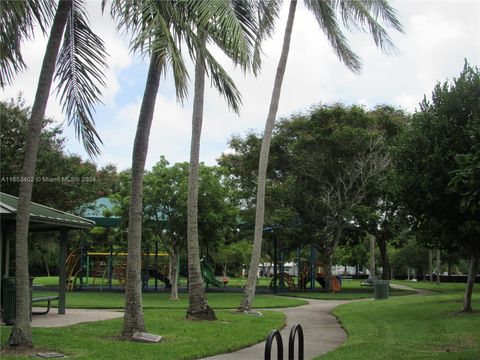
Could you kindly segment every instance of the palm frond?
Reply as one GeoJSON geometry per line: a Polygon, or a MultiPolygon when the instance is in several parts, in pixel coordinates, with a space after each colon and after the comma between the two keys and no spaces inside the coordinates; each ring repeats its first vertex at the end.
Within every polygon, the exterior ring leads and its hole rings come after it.
{"type": "Polygon", "coordinates": [[[256,2],[257,6],[256,12],[258,27],[257,37],[255,42],[252,60],[252,69],[255,75],[256,75],[261,66],[262,45],[263,41],[273,35],[275,27],[275,23],[279,16],[281,2],[274,0],[260,0],[256,2]]]}
{"type": "Polygon", "coordinates": [[[205,33],[211,41],[215,42],[234,63],[241,66],[245,71],[250,65],[257,31],[257,26],[254,15],[254,7],[250,2],[242,1],[218,0],[210,2],[196,2],[196,13],[198,17],[196,26],[199,32],[205,33]]]}
{"type": "MultiPolygon", "coordinates": [[[[186,0],[166,0],[162,1],[150,0],[135,1],[125,0],[113,0],[111,11],[112,15],[118,19],[118,27],[132,34],[131,47],[133,51],[138,51],[145,55],[154,54],[171,67],[174,76],[177,98],[182,102],[187,96],[189,77],[182,54],[188,53],[192,60],[201,55],[204,60],[206,70],[211,78],[213,84],[226,99],[231,108],[238,111],[241,100],[240,94],[233,81],[204,45],[205,41],[200,38],[206,33],[208,41],[217,45],[236,63],[245,69],[252,64],[253,54],[259,31],[259,26],[255,16],[260,6],[257,2],[236,0],[214,0],[208,1],[186,0]]],[[[278,6],[273,6],[265,0],[261,0],[261,12],[270,7],[278,11],[278,6]]],[[[271,21],[265,21],[264,28],[265,33],[271,32],[271,21]]],[[[164,72],[168,66],[163,66],[164,72]]],[[[275,16],[272,11],[271,17],[275,16]]]]}
{"type": "Polygon", "coordinates": [[[392,27],[401,32],[403,31],[402,26],[396,16],[395,10],[385,1],[347,0],[339,1],[339,6],[344,25],[348,28],[353,26],[371,34],[377,47],[388,53],[395,53],[397,50],[386,30],[379,22],[380,17],[387,25],[392,27]]]}
{"type": "Polygon", "coordinates": [[[53,0],[44,1],[40,0],[19,1],[17,0],[4,0],[0,7],[0,87],[4,88],[7,85],[11,84],[16,74],[27,68],[21,53],[21,42],[32,39],[34,35],[35,25],[38,25],[45,35],[53,17],[55,8],[55,4],[53,0]]]}
{"type": "Polygon", "coordinates": [[[239,109],[242,102],[240,93],[233,80],[224,69],[216,60],[213,56],[208,50],[209,49],[204,48],[201,56],[205,59],[205,63],[207,74],[210,77],[212,85],[217,89],[220,95],[224,96],[226,100],[228,105],[231,109],[237,113],[239,112],[239,109]]]}
{"type": "Polygon", "coordinates": [[[74,124],[76,136],[82,141],[87,153],[91,156],[97,156],[100,152],[98,143],[102,143],[100,137],[95,129],[93,116],[95,104],[100,103],[101,92],[100,87],[105,87],[105,74],[107,53],[103,42],[97,35],[93,33],[89,25],[85,10],[85,2],[80,0],[74,0],[70,16],[65,31],[63,45],[58,58],[55,78],[59,83],[56,90],[59,95],[63,110],[67,116],[69,125],[74,124]]]}
{"type": "MultiPolygon", "coordinates": [[[[164,1],[148,0],[137,1],[125,0],[113,0],[110,11],[113,17],[117,19],[117,28],[130,33],[131,37],[130,47],[132,51],[139,52],[146,57],[155,56],[166,64],[170,64],[173,73],[177,98],[181,102],[186,99],[188,92],[189,75],[181,53],[181,42],[183,37],[180,34],[186,25],[183,15],[183,9],[186,3],[185,1],[176,1],[168,0],[164,1]]],[[[163,70],[167,71],[167,66],[162,66],[163,70]]]]}
{"type": "Polygon", "coordinates": [[[335,10],[336,1],[327,0],[305,0],[306,7],[311,10],[316,18],[320,26],[324,32],[334,51],[340,60],[353,72],[359,72],[361,68],[361,63],[359,58],[351,49],[346,38],[343,33],[337,21],[335,10]]]}

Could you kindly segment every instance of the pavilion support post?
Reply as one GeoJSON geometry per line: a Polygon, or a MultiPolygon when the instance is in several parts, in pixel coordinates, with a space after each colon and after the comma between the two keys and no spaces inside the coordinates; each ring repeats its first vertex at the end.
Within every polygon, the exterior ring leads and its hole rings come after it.
{"type": "Polygon", "coordinates": [[[3,238],[5,249],[5,253],[4,262],[3,267],[4,265],[3,273],[5,277],[10,277],[10,244],[11,236],[10,236],[12,233],[6,229],[10,230],[10,226],[2,226],[2,230],[4,233],[4,238],[3,238]]]}
{"type": "MultiPolygon", "coordinates": [[[[108,267],[108,284],[110,291],[112,288],[113,270],[113,242],[110,242],[109,256],[108,267]]],[[[108,227],[107,230],[108,232],[108,227]]]]}
{"type": "Polygon", "coordinates": [[[60,228],[60,245],[59,268],[59,291],[58,314],[64,315],[66,312],[66,302],[67,280],[66,276],[67,274],[66,264],[68,249],[68,229],[64,228],[60,228]]]}
{"type": "Polygon", "coordinates": [[[7,240],[6,225],[2,223],[1,225],[0,234],[0,284],[4,274],[6,274],[6,269],[5,265],[6,259],[6,251],[7,245],[6,247],[7,240]]]}

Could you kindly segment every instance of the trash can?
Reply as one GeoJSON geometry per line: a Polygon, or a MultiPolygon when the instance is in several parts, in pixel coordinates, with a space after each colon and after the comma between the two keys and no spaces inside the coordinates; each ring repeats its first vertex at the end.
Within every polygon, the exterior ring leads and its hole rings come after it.
{"type": "Polygon", "coordinates": [[[375,300],[377,300],[388,299],[389,295],[389,280],[374,280],[373,283],[375,300]]]}
{"type": "MultiPolygon", "coordinates": [[[[6,277],[2,279],[2,296],[1,300],[2,312],[3,321],[8,325],[12,325],[14,323],[16,316],[16,292],[15,277],[6,277]]],[[[31,305],[32,291],[32,285],[33,277],[30,280],[30,303],[31,305]]]]}

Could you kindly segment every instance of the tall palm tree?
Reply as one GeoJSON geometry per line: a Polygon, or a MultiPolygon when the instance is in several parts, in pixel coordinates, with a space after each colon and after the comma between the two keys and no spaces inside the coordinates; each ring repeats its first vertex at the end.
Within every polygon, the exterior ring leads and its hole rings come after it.
{"type": "MultiPolygon", "coordinates": [[[[141,252],[143,180],[151,126],[162,72],[166,69],[169,63],[172,67],[178,96],[184,98],[186,91],[187,73],[175,39],[173,15],[175,11],[173,1],[158,2],[154,1],[133,2],[126,0],[117,0],[112,3],[111,13],[113,17],[118,19],[118,28],[130,31],[133,35],[131,46],[134,51],[144,51],[150,56],[149,68],[144,93],[139,115],[132,154],[132,179],[130,193],[128,230],[128,245],[125,306],[125,311],[122,334],[126,337],[131,337],[136,331],[145,331],[142,298],[141,261],[141,252]]],[[[102,7],[106,5],[104,0],[102,7]]]]}
{"type": "MultiPolygon", "coordinates": [[[[99,102],[100,90],[97,84],[104,85],[103,77],[106,55],[103,43],[89,28],[84,7],[84,0],[60,0],[56,8],[43,61],[29,124],[22,174],[22,179],[33,179],[35,172],[37,155],[41,129],[54,75],[59,79],[58,91],[60,95],[63,108],[69,120],[69,124],[73,122],[76,129],[77,136],[81,138],[87,151],[92,155],[98,154],[99,150],[97,143],[100,139],[94,128],[92,109],[95,103],[99,102]],[[63,48],[59,50],[63,38],[63,48]]],[[[33,185],[33,181],[25,181],[20,183],[16,230],[16,320],[8,341],[10,346],[32,346],[30,322],[30,316],[28,266],[28,239],[30,204],[33,185]]],[[[14,27],[12,13],[20,14],[22,10],[28,15],[20,19],[19,28],[25,29],[20,38],[29,38],[29,31],[33,31],[33,21],[42,21],[42,17],[34,14],[47,13],[41,1],[17,2],[21,5],[6,1],[4,3],[11,12],[2,12],[2,24],[5,20],[7,30],[14,27]]],[[[3,59],[21,59],[20,42],[9,49],[10,54],[3,59]]],[[[6,80],[11,82],[11,76],[7,74],[6,80]]],[[[14,72],[22,69],[13,67],[14,72]]],[[[47,2],[53,6],[54,2],[47,2]]]]}
{"type": "MultiPolygon", "coordinates": [[[[216,17],[211,19],[207,29],[200,33],[201,47],[197,49],[195,66],[194,97],[192,113],[192,129],[189,171],[188,196],[188,221],[187,238],[188,260],[189,298],[189,307],[187,311],[187,319],[198,320],[212,320],[216,319],[214,312],[208,305],[205,295],[204,285],[200,268],[200,258],[198,236],[198,192],[199,170],[200,144],[203,116],[204,94],[206,73],[216,74],[212,71],[206,71],[204,52],[207,42],[211,41],[219,46],[234,62],[245,70],[249,67],[256,73],[260,66],[260,59],[259,54],[262,39],[271,33],[273,22],[269,20],[274,18],[274,14],[278,9],[275,2],[256,1],[221,1],[216,4],[221,7],[223,11],[215,10],[216,17]],[[219,24],[226,28],[233,36],[225,38],[219,30],[219,24]]],[[[213,82],[218,89],[226,98],[230,107],[238,113],[240,100],[240,96],[233,82],[223,69],[219,68],[222,78],[213,77],[213,82]]]]}
{"type": "MultiPolygon", "coordinates": [[[[357,1],[347,0],[304,0],[305,5],[314,15],[322,30],[327,37],[334,51],[342,62],[352,71],[357,72],[362,68],[359,58],[350,48],[346,39],[339,26],[337,18],[339,13],[344,24],[348,28],[357,28],[372,33],[375,44],[383,50],[388,52],[395,48],[386,30],[378,21],[382,21],[397,30],[402,32],[402,27],[396,16],[395,10],[388,4],[387,0],[368,1],[364,0],[357,1]]],[[[266,176],[271,138],[279,103],[282,84],[287,62],[292,32],[297,4],[297,0],[291,0],[281,53],[277,69],[260,152],[258,178],[253,250],[250,265],[247,282],[242,299],[239,306],[238,311],[242,312],[251,309],[253,298],[255,293],[257,272],[261,254],[262,240],[265,206],[265,190],[266,176]]]]}

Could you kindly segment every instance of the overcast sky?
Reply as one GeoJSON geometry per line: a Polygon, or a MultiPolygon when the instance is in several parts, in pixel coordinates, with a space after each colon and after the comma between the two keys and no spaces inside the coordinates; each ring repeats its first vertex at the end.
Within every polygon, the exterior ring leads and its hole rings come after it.
{"type": "MultiPolygon", "coordinates": [[[[429,97],[436,82],[458,76],[462,69],[465,57],[473,65],[480,65],[480,0],[464,1],[401,1],[392,2],[404,27],[405,35],[391,31],[391,36],[399,50],[397,55],[389,56],[378,50],[369,34],[347,33],[352,48],[361,57],[363,64],[362,72],[357,75],[350,72],[336,58],[314,19],[300,1],[297,10],[287,68],[284,80],[278,116],[281,117],[308,109],[311,105],[320,103],[343,102],[347,104],[362,104],[368,108],[386,103],[414,112],[425,93],[429,97]]],[[[114,23],[100,12],[100,2],[91,0],[88,5],[92,29],[104,39],[110,56],[107,77],[108,88],[104,91],[104,106],[98,106],[95,117],[97,128],[103,140],[102,155],[94,161],[101,166],[111,162],[123,170],[131,166],[131,153],[146,76],[148,61],[130,53],[127,39],[116,33],[114,23]]],[[[243,104],[239,117],[230,111],[214,89],[207,89],[205,99],[205,111],[200,160],[215,165],[215,159],[228,148],[227,142],[232,134],[242,134],[251,129],[262,131],[265,123],[277,63],[281,47],[288,6],[284,1],[281,19],[277,24],[275,36],[264,44],[264,55],[262,71],[258,77],[246,76],[240,71],[233,69],[226,61],[222,62],[236,82],[243,96],[243,104]]],[[[191,100],[194,92],[191,85],[190,100],[182,106],[176,102],[172,84],[167,75],[161,82],[151,133],[147,168],[153,166],[162,154],[171,162],[188,161],[191,131],[191,100]]],[[[8,99],[22,92],[28,106],[32,104],[46,41],[40,36],[30,43],[24,44],[23,52],[29,69],[17,77],[14,84],[3,91],[1,99],[8,99]]],[[[87,157],[71,128],[66,128],[65,133],[68,139],[67,151],[87,157]]],[[[55,95],[51,95],[46,114],[59,122],[65,121],[55,95]]]]}

